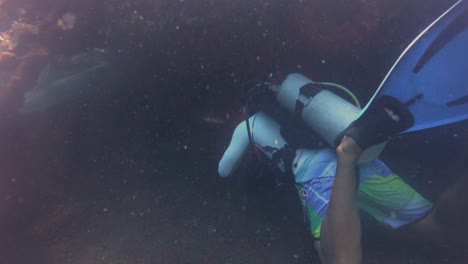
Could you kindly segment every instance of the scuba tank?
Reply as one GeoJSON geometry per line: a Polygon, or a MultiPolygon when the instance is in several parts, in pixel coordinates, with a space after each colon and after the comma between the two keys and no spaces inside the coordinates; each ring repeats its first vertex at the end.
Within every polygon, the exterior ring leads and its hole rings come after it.
{"type": "MultiPolygon", "coordinates": [[[[272,86],[270,89],[276,93],[276,99],[284,109],[294,116],[300,117],[307,127],[311,129],[332,147],[336,147],[336,142],[342,132],[354,121],[360,116],[361,110],[357,102],[358,107],[354,105],[327,89],[331,85],[327,83],[316,83],[305,76],[297,73],[292,73],[286,77],[280,86],[272,86]]],[[[377,157],[384,149],[386,142],[367,147],[359,158],[359,163],[365,163],[377,157]]],[[[351,95],[353,94],[346,90],[351,95]]]]}

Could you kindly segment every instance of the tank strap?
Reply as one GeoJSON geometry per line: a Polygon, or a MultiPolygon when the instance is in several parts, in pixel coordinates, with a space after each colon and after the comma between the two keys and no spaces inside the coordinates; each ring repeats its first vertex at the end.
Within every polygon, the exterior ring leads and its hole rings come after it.
{"type": "Polygon", "coordinates": [[[276,164],[282,162],[287,176],[293,176],[293,161],[296,154],[296,149],[291,147],[290,146],[286,144],[284,147],[278,150],[274,153],[272,157],[272,161],[276,164]]]}
{"type": "MultiPolygon", "coordinates": [[[[318,94],[319,92],[323,90],[322,85],[318,83],[308,83],[300,88],[300,94],[301,94],[307,97],[311,98],[318,94]]],[[[297,116],[300,116],[304,107],[304,104],[298,100],[296,100],[295,111],[295,113],[293,113],[297,116]]]]}

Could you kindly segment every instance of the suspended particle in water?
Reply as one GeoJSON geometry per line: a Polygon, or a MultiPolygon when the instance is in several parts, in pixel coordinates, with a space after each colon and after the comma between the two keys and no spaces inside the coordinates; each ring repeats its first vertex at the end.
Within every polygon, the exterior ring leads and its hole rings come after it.
{"type": "Polygon", "coordinates": [[[64,31],[68,31],[74,28],[77,18],[75,14],[68,12],[67,11],[57,22],[57,27],[62,30],[64,31]]]}

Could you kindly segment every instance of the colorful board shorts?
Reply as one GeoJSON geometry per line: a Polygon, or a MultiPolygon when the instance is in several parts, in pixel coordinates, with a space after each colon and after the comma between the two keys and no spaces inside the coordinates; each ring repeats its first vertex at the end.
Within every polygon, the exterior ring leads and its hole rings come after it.
{"type": "MultiPolygon", "coordinates": [[[[428,214],[432,208],[432,204],[424,198],[395,174],[379,159],[376,159],[358,167],[359,185],[357,196],[357,201],[359,208],[365,211],[379,221],[392,228],[397,228],[418,221],[428,214]]],[[[336,173],[337,160],[335,151],[331,149],[326,149],[306,159],[295,175],[296,187],[301,200],[306,211],[310,222],[312,235],[317,239],[320,238],[320,232],[323,219],[328,208],[334,177],[336,173]]]]}

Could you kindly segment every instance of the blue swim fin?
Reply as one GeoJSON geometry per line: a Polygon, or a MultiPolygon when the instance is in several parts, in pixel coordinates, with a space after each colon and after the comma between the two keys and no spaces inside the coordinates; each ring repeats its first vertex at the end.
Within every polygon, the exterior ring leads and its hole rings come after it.
{"type": "Polygon", "coordinates": [[[379,98],[390,96],[396,98],[401,104],[406,105],[413,119],[411,126],[404,127],[399,133],[415,131],[460,121],[468,118],[468,5],[466,1],[460,0],[425,29],[406,49],[401,55],[391,69],[372,98],[363,110],[360,117],[364,117],[366,111],[375,108],[373,104],[379,102],[379,98]]]}

